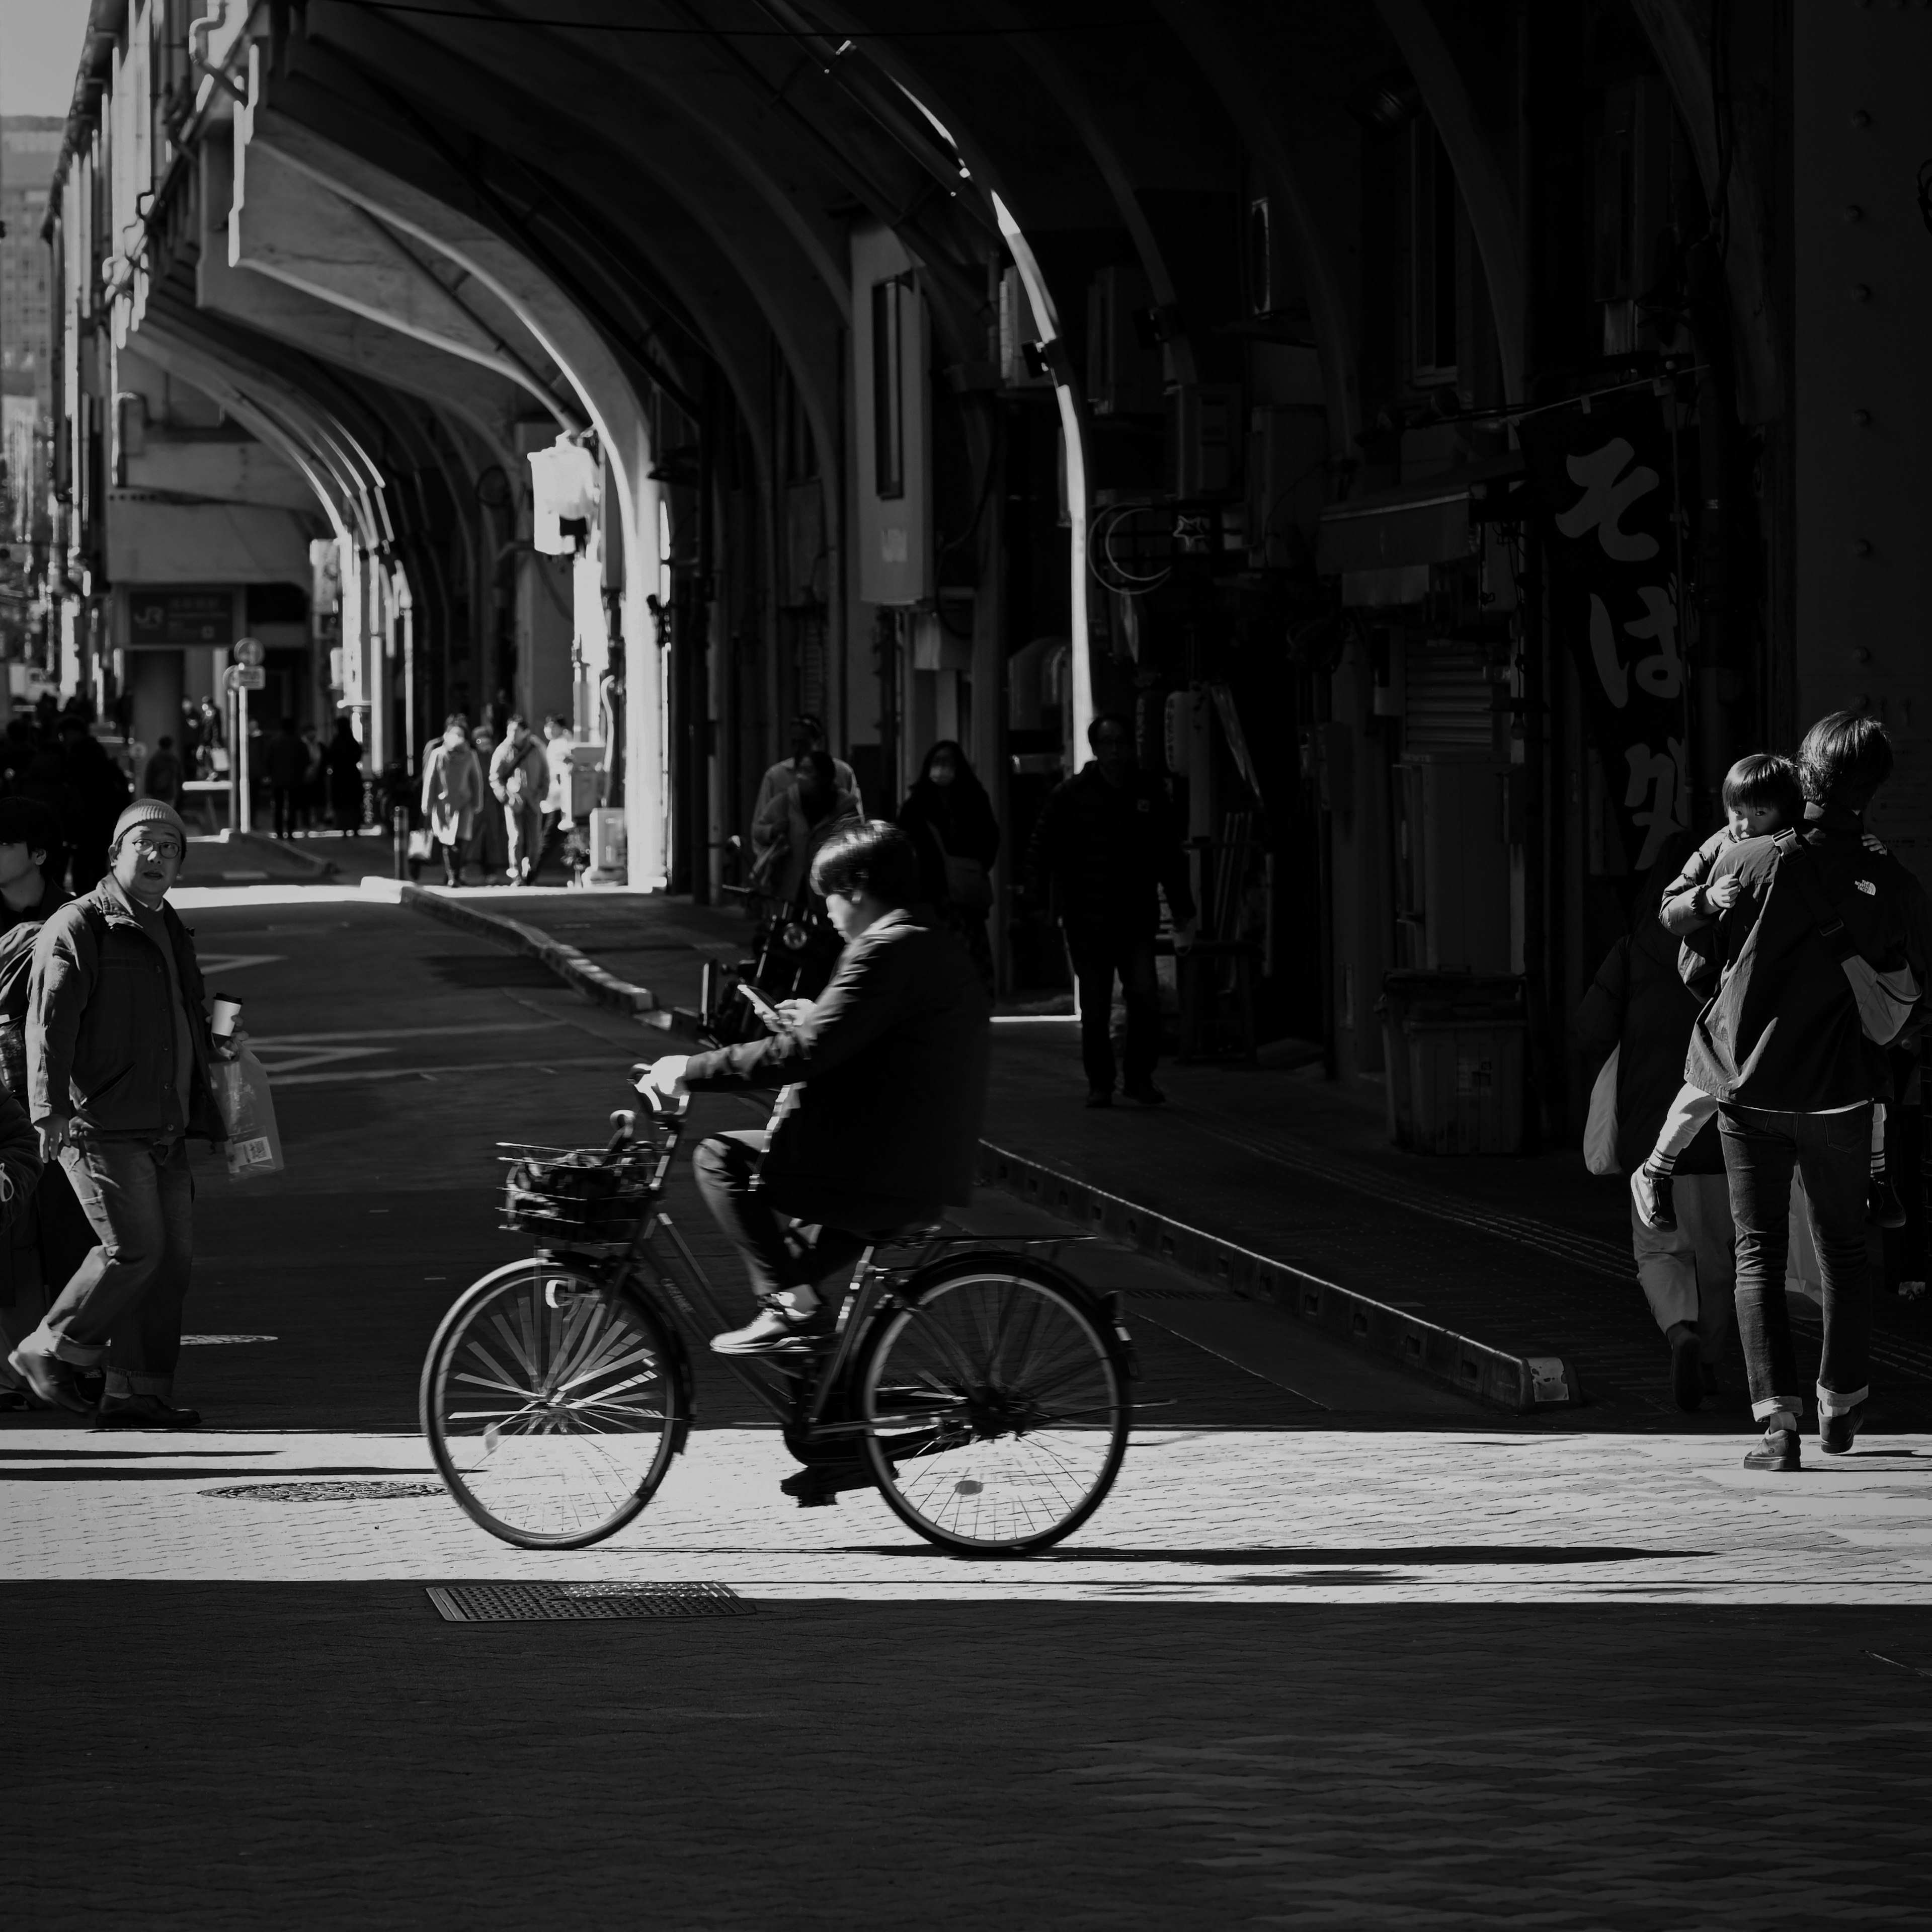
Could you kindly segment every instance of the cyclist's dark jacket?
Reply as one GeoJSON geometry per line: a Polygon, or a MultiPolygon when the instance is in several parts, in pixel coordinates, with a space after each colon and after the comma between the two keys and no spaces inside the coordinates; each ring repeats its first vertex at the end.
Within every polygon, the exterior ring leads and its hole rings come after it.
{"type": "MultiPolygon", "coordinates": [[[[1864,848],[1862,818],[1850,811],[1809,806],[1796,846],[1766,836],[1730,846],[1719,857],[1710,878],[1736,874],[1742,890],[1715,928],[1723,983],[1699,1017],[1689,1047],[1685,1079],[1723,1102],[1780,1112],[1822,1112],[1891,1095],[1887,1052],[1867,1038],[1838,954],[1820,933],[1818,921],[1787,868],[1810,866],[1819,900],[1844,920],[1846,940],[1868,964],[1883,972],[1910,965],[1923,993],[1932,989],[1932,905],[1917,880],[1894,858],[1864,848]]],[[[1911,1024],[1927,1010],[1923,997],[1911,1024]]]]}
{"type": "Polygon", "coordinates": [[[1187,866],[1165,788],[1158,778],[1136,768],[1123,786],[1107,779],[1096,760],[1050,794],[1036,826],[1028,854],[1028,879],[1050,890],[1053,915],[1073,925],[1136,935],[1154,932],[1160,919],[1156,887],[1165,890],[1172,917],[1183,921],[1195,914],[1187,866]]]}
{"type": "Polygon", "coordinates": [[[974,965],[960,943],[917,908],[890,911],[844,948],[830,982],[799,1025],[758,1041],[691,1057],[685,1078],[694,1091],[770,1088],[803,1082],[795,1105],[775,1128],[760,1173],[794,1196],[814,1187],[844,1197],[862,1196],[904,1208],[906,1216],[970,1201],[989,1064],[988,1005],[974,965]]]}

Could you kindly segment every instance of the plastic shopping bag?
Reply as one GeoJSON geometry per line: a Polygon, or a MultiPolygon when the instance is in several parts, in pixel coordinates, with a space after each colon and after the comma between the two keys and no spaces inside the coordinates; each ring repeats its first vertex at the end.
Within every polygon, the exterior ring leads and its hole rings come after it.
{"type": "Polygon", "coordinates": [[[280,1172],[285,1165],[266,1072],[253,1052],[244,1045],[237,1048],[233,1059],[212,1062],[210,1070],[214,1096],[226,1130],[226,1156],[230,1179],[239,1180],[280,1172]]]}
{"type": "Polygon", "coordinates": [[[1617,1144],[1618,1126],[1616,1102],[1621,1045],[1612,1052],[1598,1074],[1592,1089],[1583,1140],[1584,1158],[1588,1172],[1598,1176],[1618,1173],[1617,1144]]]}

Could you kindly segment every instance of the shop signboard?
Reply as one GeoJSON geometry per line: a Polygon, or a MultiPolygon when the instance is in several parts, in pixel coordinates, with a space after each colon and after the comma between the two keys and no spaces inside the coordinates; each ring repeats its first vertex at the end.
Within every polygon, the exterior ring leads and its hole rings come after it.
{"type": "Polygon", "coordinates": [[[134,588],[129,591],[130,647],[169,648],[229,646],[234,640],[234,592],[228,588],[170,587],[162,589],[134,588]]]}

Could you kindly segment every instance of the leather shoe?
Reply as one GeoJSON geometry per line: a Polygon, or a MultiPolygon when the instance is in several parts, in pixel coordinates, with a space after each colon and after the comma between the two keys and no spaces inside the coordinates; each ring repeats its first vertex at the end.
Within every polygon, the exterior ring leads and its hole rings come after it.
{"type": "Polygon", "coordinates": [[[80,1377],[74,1366],[53,1355],[16,1348],[8,1355],[8,1364],[25,1384],[31,1397],[46,1406],[85,1415],[93,1406],[80,1385],[80,1377]]]}
{"type": "Polygon", "coordinates": [[[108,1395],[103,1396],[93,1424],[98,1430],[122,1428],[178,1430],[199,1426],[202,1419],[198,1411],[171,1405],[160,1396],[148,1394],[131,1394],[125,1396],[108,1395]]]}
{"type": "Polygon", "coordinates": [[[1864,1418],[1866,1404],[1862,1400],[1849,1411],[1839,1414],[1820,1417],[1818,1448],[1826,1454],[1842,1455],[1850,1452],[1864,1418]]]}
{"type": "Polygon", "coordinates": [[[1630,1188],[1638,1216],[1646,1226],[1658,1230],[1674,1230],[1678,1225],[1672,1201],[1672,1176],[1654,1173],[1648,1168],[1641,1166],[1630,1174],[1630,1188]]]}
{"type": "Polygon", "coordinates": [[[1748,1468],[1792,1472],[1802,1468],[1798,1432],[1795,1428],[1767,1427],[1760,1444],[1743,1458],[1743,1466],[1748,1468]]]}
{"type": "Polygon", "coordinates": [[[1674,1399],[1680,1410],[1693,1413],[1700,1408],[1704,1391],[1699,1336],[1696,1328],[1687,1322],[1674,1325],[1672,1333],[1672,1386],[1674,1399]]]}

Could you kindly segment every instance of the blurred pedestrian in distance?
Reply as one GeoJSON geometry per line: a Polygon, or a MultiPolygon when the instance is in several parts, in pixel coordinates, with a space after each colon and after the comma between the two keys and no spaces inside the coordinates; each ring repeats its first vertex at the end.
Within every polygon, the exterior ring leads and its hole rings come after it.
{"type": "Polygon", "coordinates": [[[1118,977],[1126,1011],[1123,1092],[1142,1105],[1160,1104],[1166,1096],[1153,1083],[1160,1027],[1155,947],[1162,891],[1174,925],[1176,950],[1186,950],[1192,944],[1196,911],[1185,856],[1165,785],[1136,765],[1131,725],[1120,713],[1102,712],[1088,728],[1094,759],[1052,792],[1034,830],[1026,869],[1033,889],[1046,892],[1052,911],[1062,925],[1076,986],[1089,1107],[1112,1106],[1116,1067],[1110,1032],[1113,982],[1118,977]]]}
{"type": "Polygon", "coordinates": [[[182,760],[176,754],[172,736],[165,734],[158,740],[156,751],[148,758],[142,774],[142,794],[179,808],[184,775],[182,760]]]}
{"type": "Polygon", "coordinates": [[[428,747],[423,760],[422,811],[430,838],[441,857],[446,886],[461,885],[461,868],[484,802],[484,783],[481,766],[468,739],[466,721],[458,714],[447,717],[443,736],[428,747]]]}
{"type": "Polygon", "coordinates": [[[795,903],[806,888],[814,856],[835,830],[860,819],[856,796],[837,783],[837,763],[823,751],[807,752],[791,782],[774,795],[753,826],[753,881],[760,889],[788,905],[795,903]]]}
{"type": "Polygon", "coordinates": [[[292,717],[284,716],[278,729],[266,748],[265,763],[270,792],[273,836],[280,839],[292,839],[296,830],[302,796],[308,770],[308,754],[292,717]]]}
{"type": "Polygon", "coordinates": [[[1876,718],[1844,711],[1821,718],[1805,736],[1797,764],[1805,806],[1800,828],[1732,846],[1718,858],[1708,894],[1715,903],[1730,878],[1738,880],[1716,926],[1720,983],[1693,1030],[1684,1078],[1716,1099],[1737,1240],[1737,1306],[1755,1418],[1765,1430],[1744,1466],[1782,1472],[1800,1467],[1799,1424],[1804,1409],[1785,1292],[1792,1174],[1802,1174],[1820,1266],[1824,1334],[1817,1385],[1820,1448],[1828,1454],[1849,1451],[1863,1422],[1868,1391],[1871,1310],[1865,1225],[1873,1101],[1891,1097],[1888,1046],[1924,1023],[1932,980],[1932,901],[1895,859],[1864,844],[1864,812],[1893,770],[1890,742],[1876,718]]]}
{"type": "Polygon", "coordinates": [[[34,706],[34,716],[41,742],[51,745],[56,740],[60,712],[59,702],[51,691],[44,691],[34,706]]]}
{"type": "MultiPolygon", "coordinates": [[[[21,1124],[26,1126],[28,1096],[26,1026],[34,944],[42,922],[68,898],[58,881],[65,869],[52,812],[37,800],[0,799],[0,1088],[21,1109],[21,1124]]],[[[56,1161],[46,1166],[30,1200],[16,1206],[10,1220],[0,1208],[0,1334],[8,1351],[40,1323],[50,1301],[49,1283],[56,1288],[70,1278],[93,1244],[93,1234],[62,1168],[56,1161]]],[[[0,1364],[0,1409],[31,1406],[24,1383],[0,1364]]],[[[0,1163],[5,1160],[6,1130],[0,1126],[0,1163]]]]}
{"type": "Polygon", "coordinates": [[[109,844],[117,820],[130,800],[132,789],[118,766],[110,759],[104,746],[80,717],[70,716],[62,719],[61,738],[68,784],[80,801],[80,814],[72,843],[71,866],[75,891],[83,893],[98,881],[107,869],[109,844]]]}
{"type": "Polygon", "coordinates": [[[28,718],[16,714],[8,721],[3,738],[0,738],[0,781],[9,793],[16,791],[31,762],[36,748],[34,728],[28,718]]]}
{"type": "MultiPolygon", "coordinates": [[[[824,723],[814,714],[807,712],[794,718],[790,726],[790,755],[770,766],[764,774],[752,810],[754,826],[774,799],[800,776],[806,756],[813,751],[826,752],[829,746],[824,723]]],[[[862,802],[856,777],[850,764],[836,758],[832,760],[836,786],[851,797],[854,816],[862,814],[862,802]]]]}
{"type": "MultiPolygon", "coordinates": [[[[470,853],[482,885],[495,886],[505,880],[508,867],[508,842],[504,813],[488,798],[478,813],[470,853]]],[[[488,790],[488,776],[497,743],[496,734],[488,723],[478,724],[472,734],[472,742],[488,790]]]]}
{"type": "Polygon", "coordinates": [[[542,728],[549,782],[543,800],[540,848],[535,870],[538,874],[553,850],[565,839],[573,826],[571,815],[571,749],[574,736],[568,720],[559,713],[546,716],[542,728]]]}
{"type": "MultiPolygon", "coordinates": [[[[1585,1058],[1601,1064],[1618,1053],[1614,1093],[1616,1168],[1627,1184],[1649,1154],[1679,1088],[1688,1046],[1702,1002],[1684,983],[1678,971],[1678,942],[1660,924],[1658,911],[1688,838],[1680,837],[1652,868],[1638,899],[1632,929],[1612,946],[1577,1010],[1576,1038],[1585,1058]]],[[[1729,1187],[1713,1110],[1676,1156],[1677,1214],[1669,1227],[1648,1224],[1633,1198],[1630,1209],[1633,1250],[1639,1282],[1671,1352],[1671,1388],[1678,1407],[1691,1412],[1718,1387],[1717,1371],[1730,1329],[1735,1278],[1729,1187]]]]}
{"type": "Polygon", "coordinates": [[[507,845],[506,874],[513,885],[526,886],[534,884],[536,863],[542,847],[542,806],[549,784],[549,766],[543,747],[520,713],[511,714],[503,740],[494,752],[489,768],[489,788],[502,807],[507,845]]]}
{"type": "Polygon", "coordinates": [[[128,807],[112,832],[110,875],[46,920],[36,940],[29,1005],[28,1070],[31,1109],[44,1160],[59,1158],[95,1235],[95,1244],[34,1330],[11,1352],[10,1364],[39,1399],[82,1413],[89,1406],[79,1376],[105,1366],[98,1426],[176,1428],[196,1424],[200,1415],[172,1402],[192,1256],[192,1183],[185,1142],[192,1135],[218,1144],[224,1137],[208,1072],[218,1048],[210,1036],[193,938],[166,902],[185,854],[186,829],[171,807],[150,800],[128,807]]]}
{"type": "Polygon", "coordinates": [[[197,777],[205,776],[200,763],[201,736],[198,712],[193,700],[184,698],[180,706],[181,718],[176,742],[185,774],[197,777]]]}
{"type": "Polygon", "coordinates": [[[898,824],[910,836],[920,856],[922,896],[964,943],[989,994],[992,988],[993,965],[987,926],[994,899],[990,872],[1000,844],[1000,830],[991,800],[958,742],[949,740],[937,741],[926,755],[920,776],[899,814],[898,824]]]}
{"type": "Polygon", "coordinates": [[[362,747],[347,716],[339,716],[324,758],[331,818],[338,832],[359,837],[364,809],[364,786],[362,766],[362,747]]]}
{"type": "Polygon", "coordinates": [[[226,741],[226,735],[221,711],[212,697],[202,697],[200,704],[200,735],[201,744],[208,747],[224,746],[226,741]]]}

